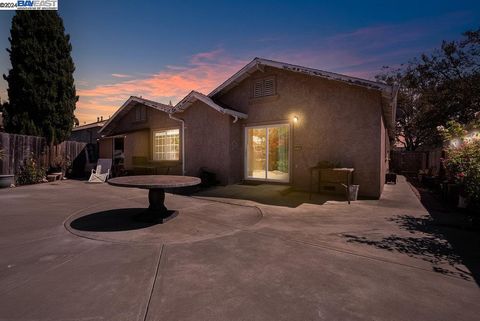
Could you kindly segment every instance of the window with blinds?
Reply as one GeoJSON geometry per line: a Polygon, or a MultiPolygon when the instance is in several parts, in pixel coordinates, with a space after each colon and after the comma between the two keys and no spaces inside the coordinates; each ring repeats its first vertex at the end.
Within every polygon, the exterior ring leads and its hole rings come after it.
{"type": "Polygon", "coordinates": [[[276,94],[276,87],[275,78],[273,77],[266,77],[268,78],[258,79],[254,81],[253,90],[253,98],[257,98],[262,97],[271,96],[276,94]]]}

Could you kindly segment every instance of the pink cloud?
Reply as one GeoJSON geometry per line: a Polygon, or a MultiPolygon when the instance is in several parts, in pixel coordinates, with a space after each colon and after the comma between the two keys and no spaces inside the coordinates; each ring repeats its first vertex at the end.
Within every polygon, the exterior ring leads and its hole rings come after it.
{"type": "Polygon", "coordinates": [[[131,76],[126,74],[114,73],[110,75],[113,77],[118,78],[130,78],[131,76]]]}
{"type": "Polygon", "coordinates": [[[207,94],[249,61],[236,59],[228,55],[221,49],[212,51],[199,53],[191,57],[187,65],[183,66],[168,66],[163,70],[143,78],[122,81],[117,83],[101,85],[91,88],[76,91],[80,97],[77,107],[77,117],[81,117],[80,121],[94,121],[98,115],[106,117],[113,114],[118,107],[131,95],[140,96],[161,102],[168,103],[170,99],[174,103],[181,99],[193,89],[207,94]]]}

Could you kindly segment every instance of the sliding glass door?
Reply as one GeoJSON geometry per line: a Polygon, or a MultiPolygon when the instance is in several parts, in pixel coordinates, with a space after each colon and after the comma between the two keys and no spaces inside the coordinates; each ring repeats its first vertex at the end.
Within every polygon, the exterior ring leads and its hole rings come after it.
{"type": "Polygon", "coordinates": [[[285,182],[289,181],[290,166],[289,155],[289,139],[290,137],[288,124],[282,124],[280,125],[273,125],[265,126],[247,127],[245,132],[246,150],[245,175],[245,179],[285,182]]]}

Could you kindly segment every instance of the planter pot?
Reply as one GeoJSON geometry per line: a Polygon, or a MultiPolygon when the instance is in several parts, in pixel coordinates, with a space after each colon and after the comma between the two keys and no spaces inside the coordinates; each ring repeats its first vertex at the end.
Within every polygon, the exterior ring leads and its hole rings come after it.
{"type": "Polygon", "coordinates": [[[356,201],[358,197],[359,185],[351,185],[347,187],[349,188],[349,190],[348,192],[350,200],[351,201],[356,201]]]}
{"type": "Polygon", "coordinates": [[[457,207],[460,208],[467,208],[468,206],[468,200],[467,198],[460,195],[459,194],[457,207]]]}
{"type": "Polygon", "coordinates": [[[14,175],[12,174],[8,174],[10,175],[0,175],[0,188],[4,188],[9,187],[13,184],[15,183],[14,175]]]}
{"type": "Polygon", "coordinates": [[[53,172],[50,174],[55,175],[57,176],[57,179],[62,180],[64,176],[64,173],[60,171],[58,172],[53,172]]]}

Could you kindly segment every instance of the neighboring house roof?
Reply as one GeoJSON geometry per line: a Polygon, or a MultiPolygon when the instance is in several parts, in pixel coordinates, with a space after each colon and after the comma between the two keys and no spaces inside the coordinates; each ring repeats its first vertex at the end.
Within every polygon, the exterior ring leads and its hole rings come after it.
{"type": "Polygon", "coordinates": [[[116,118],[124,115],[130,111],[132,107],[137,104],[141,104],[155,109],[161,111],[168,113],[172,113],[173,106],[168,105],[160,103],[150,100],[135,96],[131,96],[114,114],[107,122],[99,131],[99,134],[108,127],[112,122],[116,118]]]}
{"type": "Polygon", "coordinates": [[[382,83],[349,76],[301,66],[266,59],[257,57],[224,82],[210,93],[208,97],[213,98],[218,95],[225,93],[236,86],[255,72],[259,70],[262,71],[264,66],[300,73],[307,75],[346,83],[352,85],[380,91],[382,94],[382,109],[384,117],[387,121],[387,128],[390,129],[390,134],[393,134],[393,127],[395,121],[396,103],[396,99],[398,91],[398,86],[393,86],[382,83]]]}
{"type": "Polygon", "coordinates": [[[92,128],[99,127],[103,127],[107,120],[103,120],[103,121],[96,122],[88,124],[77,126],[72,128],[72,131],[78,131],[92,128]]]}
{"type": "Polygon", "coordinates": [[[245,119],[248,117],[246,114],[230,109],[221,107],[216,103],[209,97],[199,92],[195,91],[191,91],[189,94],[178,103],[174,106],[173,113],[182,112],[188,108],[197,101],[200,101],[219,112],[225,114],[229,115],[235,118],[245,119]]]}

